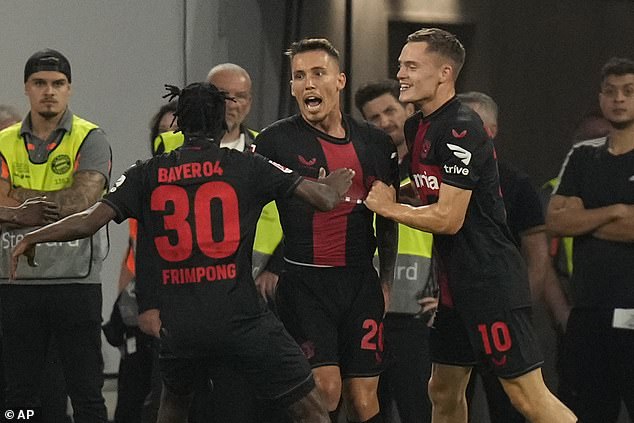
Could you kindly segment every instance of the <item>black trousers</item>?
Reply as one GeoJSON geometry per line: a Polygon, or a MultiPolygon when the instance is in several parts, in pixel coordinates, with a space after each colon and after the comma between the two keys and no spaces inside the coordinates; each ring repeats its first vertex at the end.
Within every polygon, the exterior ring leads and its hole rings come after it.
{"type": "Polygon", "coordinates": [[[97,284],[74,284],[37,286],[5,284],[0,286],[0,300],[2,304],[0,316],[3,333],[3,358],[6,388],[5,399],[7,407],[41,407],[40,388],[46,382],[42,376],[51,337],[55,337],[69,397],[73,406],[75,423],[107,422],[106,409],[101,391],[103,384],[103,360],[101,352],[101,311],[102,301],[101,286],[97,284]]]}
{"type": "Polygon", "coordinates": [[[570,315],[563,341],[561,360],[560,389],[560,399],[585,423],[609,423],[617,421],[621,406],[621,401],[625,402],[630,417],[634,416],[634,330],[612,328],[613,309],[582,309],[574,308],[570,315]]]}
{"type": "Polygon", "coordinates": [[[427,386],[431,373],[431,365],[429,349],[429,330],[424,319],[420,319],[407,315],[387,314],[384,320],[384,339],[386,366],[380,377],[378,393],[382,417],[389,423],[393,412],[393,404],[395,404],[402,423],[423,423],[431,421],[431,404],[427,390],[427,386]]]}
{"type": "Polygon", "coordinates": [[[150,392],[151,388],[153,357],[153,350],[151,337],[136,330],[134,335],[136,346],[136,351],[132,352],[124,351],[120,360],[118,381],[117,402],[114,418],[114,423],[137,423],[141,422],[143,408],[146,398],[150,392]]]}

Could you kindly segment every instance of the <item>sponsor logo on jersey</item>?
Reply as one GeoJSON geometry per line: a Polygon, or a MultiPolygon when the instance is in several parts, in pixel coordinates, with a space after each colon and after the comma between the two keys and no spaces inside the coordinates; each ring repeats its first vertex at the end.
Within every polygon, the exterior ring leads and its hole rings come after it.
{"type": "Polygon", "coordinates": [[[301,155],[298,155],[298,160],[300,164],[304,166],[311,167],[315,165],[316,163],[316,158],[312,158],[309,160],[308,160],[301,155]]]}
{"type": "Polygon", "coordinates": [[[456,129],[452,129],[452,134],[455,138],[459,139],[463,138],[467,135],[467,131],[466,129],[460,132],[459,133],[456,129]]]}
{"type": "Polygon", "coordinates": [[[451,150],[452,150],[454,155],[462,161],[465,165],[469,165],[470,161],[472,157],[472,153],[465,149],[461,147],[454,144],[446,143],[447,147],[451,150]]]}
{"type": "Polygon", "coordinates": [[[467,168],[463,168],[456,165],[451,166],[445,165],[443,165],[445,173],[449,174],[464,175],[466,176],[469,175],[469,169],[467,168]]]}
{"type": "Polygon", "coordinates": [[[436,176],[428,173],[424,170],[422,174],[414,174],[413,177],[414,182],[417,188],[426,188],[434,191],[439,190],[440,182],[439,178],[436,176]]]}

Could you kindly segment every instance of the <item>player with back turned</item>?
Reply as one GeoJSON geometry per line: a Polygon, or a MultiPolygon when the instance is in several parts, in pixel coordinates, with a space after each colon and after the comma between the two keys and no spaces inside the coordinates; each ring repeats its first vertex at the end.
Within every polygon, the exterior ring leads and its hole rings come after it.
{"type": "Polygon", "coordinates": [[[13,273],[20,253],[33,253],[32,246],[46,240],[68,240],[89,235],[111,220],[121,222],[130,217],[138,220],[139,230],[144,232],[144,245],[139,244],[137,258],[138,284],[154,284],[159,294],[160,319],[155,320],[155,334],[161,338],[161,372],[164,385],[158,422],[185,422],[194,387],[201,378],[206,378],[206,367],[217,357],[228,357],[239,362],[242,370],[260,396],[287,408],[295,421],[326,422],[328,417],[315,386],[309,367],[299,348],[262,301],[255,287],[251,274],[251,252],[256,223],[262,207],[273,198],[296,195],[321,210],[333,209],[350,184],[355,172],[340,168],[326,177],[321,171],[319,182],[308,181],[289,170],[260,156],[219,148],[217,143],[226,127],[224,120],[225,95],[212,85],[195,83],[181,90],[171,86],[172,95],[179,95],[177,118],[186,140],[184,145],[172,152],[138,163],[127,171],[101,202],[84,212],[73,215],[57,223],[27,234],[13,252],[13,273]]]}

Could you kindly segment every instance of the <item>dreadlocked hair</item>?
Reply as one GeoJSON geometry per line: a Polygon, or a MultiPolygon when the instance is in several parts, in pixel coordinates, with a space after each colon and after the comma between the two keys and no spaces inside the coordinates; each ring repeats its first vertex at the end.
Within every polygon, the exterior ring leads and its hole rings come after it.
{"type": "Polygon", "coordinates": [[[165,84],[165,88],[169,92],[162,97],[171,101],[178,96],[178,102],[176,110],[174,114],[178,121],[179,130],[183,132],[186,136],[192,134],[199,134],[217,140],[221,138],[222,134],[227,128],[225,120],[225,100],[234,100],[225,93],[218,90],[214,85],[207,83],[191,83],[181,90],[176,86],[165,84]]]}

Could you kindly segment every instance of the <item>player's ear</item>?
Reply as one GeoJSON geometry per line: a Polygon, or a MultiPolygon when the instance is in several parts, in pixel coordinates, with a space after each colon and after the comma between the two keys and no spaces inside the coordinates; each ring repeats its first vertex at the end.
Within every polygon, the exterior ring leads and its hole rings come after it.
{"type": "Polygon", "coordinates": [[[449,63],[443,63],[440,69],[440,82],[447,82],[453,80],[454,71],[453,67],[454,66],[449,63]]]}
{"type": "Polygon", "coordinates": [[[337,89],[340,91],[342,91],[345,87],[347,81],[345,73],[341,72],[340,72],[337,77],[337,89]]]}
{"type": "Polygon", "coordinates": [[[293,90],[293,81],[291,80],[290,79],[289,84],[291,95],[293,97],[295,97],[295,94],[293,90]]]}

